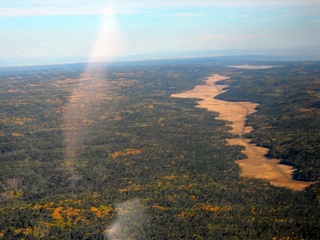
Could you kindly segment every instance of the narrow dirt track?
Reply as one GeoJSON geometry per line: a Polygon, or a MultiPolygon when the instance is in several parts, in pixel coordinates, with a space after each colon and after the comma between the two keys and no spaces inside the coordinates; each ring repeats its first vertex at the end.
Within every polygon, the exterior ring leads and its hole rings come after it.
{"type": "Polygon", "coordinates": [[[172,97],[181,98],[193,98],[202,99],[197,102],[197,107],[220,113],[217,119],[226,120],[231,122],[231,128],[230,132],[240,136],[239,138],[227,139],[228,143],[231,145],[241,145],[245,147],[244,153],[246,154],[248,158],[244,160],[239,160],[235,162],[242,168],[241,176],[246,177],[264,179],[270,182],[270,184],[277,186],[286,187],[298,191],[302,190],[311,185],[315,182],[307,182],[297,181],[292,179],[293,168],[289,166],[281,164],[278,164],[280,160],[276,159],[270,159],[264,158],[268,151],[267,148],[260,147],[250,143],[250,140],[243,138],[243,134],[253,131],[251,127],[245,126],[245,121],[248,115],[256,111],[255,108],[259,105],[251,102],[231,102],[215,99],[218,94],[222,93],[227,85],[219,85],[215,83],[229,78],[227,77],[216,74],[212,74],[206,81],[206,85],[201,85],[195,86],[192,90],[176,94],[172,94],[172,97]]]}

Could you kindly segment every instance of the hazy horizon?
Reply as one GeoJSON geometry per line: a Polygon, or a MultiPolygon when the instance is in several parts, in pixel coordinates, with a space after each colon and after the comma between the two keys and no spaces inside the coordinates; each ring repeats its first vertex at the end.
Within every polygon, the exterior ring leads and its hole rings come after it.
{"type": "Polygon", "coordinates": [[[172,2],[167,0],[159,1],[137,1],[131,2],[127,0],[109,1],[98,0],[89,2],[81,0],[77,1],[58,0],[45,2],[36,0],[14,0],[7,3],[2,3],[0,9],[0,66],[6,66],[105,61],[132,59],[140,59],[180,57],[235,56],[243,54],[248,55],[303,56],[319,56],[320,46],[320,2],[311,0],[307,1],[284,0],[280,1],[270,0],[257,1],[249,0],[244,1],[226,0],[222,2],[200,0],[200,1],[189,0],[172,2]]]}

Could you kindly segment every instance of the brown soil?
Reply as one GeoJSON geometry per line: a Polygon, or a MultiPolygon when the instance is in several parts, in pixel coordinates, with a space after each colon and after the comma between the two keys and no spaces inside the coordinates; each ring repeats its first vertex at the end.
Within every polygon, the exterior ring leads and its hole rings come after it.
{"type": "MultiPolygon", "coordinates": [[[[177,94],[172,94],[172,97],[181,98],[196,98],[201,100],[197,101],[197,107],[220,113],[216,119],[227,120],[232,128],[231,132],[240,136],[244,134],[252,131],[252,128],[245,126],[245,120],[248,114],[254,113],[258,104],[249,102],[231,102],[215,99],[218,94],[222,93],[226,85],[217,85],[216,82],[227,79],[229,78],[227,77],[215,74],[206,79],[206,85],[201,85],[195,86],[192,90],[177,94]]],[[[268,150],[267,148],[262,148],[250,143],[249,139],[245,139],[241,138],[228,139],[228,143],[232,145],[241,145],[245,147],[244,153],[249,157],[245,160],[235,161],[242,168],[241,176],[246,177],[264,179],[270,182],[272,185],[290,188],[297,191],[302,190],[308,186],[314,184],[314,182],[308,182],[296,181],[292,179],[293,168],[286,165],[278,164],[280,160],[276,159],[267,159],[264,157],[268,150]]]]}

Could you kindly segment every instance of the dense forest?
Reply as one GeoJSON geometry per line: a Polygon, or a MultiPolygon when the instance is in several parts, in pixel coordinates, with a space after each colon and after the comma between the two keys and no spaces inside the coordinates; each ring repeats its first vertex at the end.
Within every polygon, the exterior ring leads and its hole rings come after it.
{"type": "Polygon", "coordinates": [[[188,90],[204,82],[205,78],[214,73],[230,76],[228,90],[218,97],[234,101],[250,101],[259,103],[258,111],[248,117],[247,123],[256,129],[248,135],[255,143],[271,148],[268,156],[277,158],[296,167],[295,179],[319,180],[319,101],[320,63],[285,62],[269,63],[280,67],[262,70],[238,69],[227,67],[238,63],[204,59],[205,60],[164,61],[103,65],[88,69],[83,65],[71,65],[0,69],[0,239],[318,239],[320,235],[320,192],[318,183],[299,193],[286,188],[275,187],[263,180],[240,178],[240,167],[233,161],[246,158],[240,146],[230,146],[225,139],[233,137],[226,122],[215,119],[218,114],[194,107],[197,100],[170,98],[171,94],[188,90]]]}

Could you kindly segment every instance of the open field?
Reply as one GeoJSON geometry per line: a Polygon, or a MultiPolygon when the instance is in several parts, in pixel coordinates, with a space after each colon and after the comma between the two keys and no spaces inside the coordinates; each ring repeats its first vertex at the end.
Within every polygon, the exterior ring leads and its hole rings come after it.
{"type": "Polygon", "coordinates": [[[273,68],[276,66],[268,65],[256,65],[258,66],[254,65],[236,65],[234,66],[230,66],[228,67],[243,69],[250,69],[254,70],[267,69],[273,68]]]}
{"type": "Polygon", "coordinates": [[[236,102],[229,102],[216,99],[213,98],[222,92],[226,85],[219,85],[215,84],[216,82],[227,79],[229,78],[227,77],[216,74],[214,74],[206,80],[206,85],[201,85],[195,86],[195,88],[189,91],[184,92],[179,94],[173,94],[172,97],[185,98],[197,98],[202,99],[196,103],[199,104],[195,107],[207,109],[209,111],[219,112],[217,119],[230,121],[231,133],[236,134],[242,134],[243,132],[246,115],[255,112],[255,108],[258,104],[247,102],[241,102],[241,106],[236,102]]]}
{"type": "Polygon", "coordinates": [[[232,145],[236,144],[241,145],[245,147],[244,153],[246,154],[248,158],[244,160],[239,160],[235,162],[242,168],[241,177],[247,177],[265,179],[269,181],[272,185],[276,186],[285,187],[298,191],[302,190],[311,185],[315,183],[313,182],[297,181],[292,179],[292,174],[294,170],[291,166],[286,165],[282,164],[277,164],[281,161],[277,159],[266,159],[264,156],[267,154],[268,150],[267,148],[260,147],[250,143],[248,139],[235,138],[237,139],[228,139],[228,143],[232,145]]]}
{"type": "MultiPolygon", "coordinates": [[[[227,77],[215,74],[206,79],[206,85],[201,85],[195,86],[192,90],[177,94],[173,94],[172,97],[181,98],[193,98],[202,99],[197,102],[197,107],[220,113],[217,119],[229,121],[231,129],[230,132],[237,135],[242,136],[242,134],[252,131],[252,127],[246,127],[245,122],[247,115],[253,113],[258,104],[249,102],[231,102],[215,99],[218,94],[222,93],[227,85],[216,85],[218,81],[229,79],[227,77]]],[[[299,191],[315,183],[313,182],[296,181],[292,179],[293,168],[289,166],[281,164],[278,164],[280,160],[276,159],[267,159],[264,157],[267,153],[269,149],[256,146],[255,144],[251,144],[249,139],[245,139],[241,138],[228,139],[228,143],[232,145],[240,145],[245,147],[244,153],[248,156],[246,160],[239,160],[235,162],[242,168],[241,176],[255,178],[264,179],[268,181],[273,185],[290,188],[299,191]]],[[[265,68],[273,66],[261,66],[265,68]]],[[[251,66],[241,66],[248,68],[251,66]]]]}

